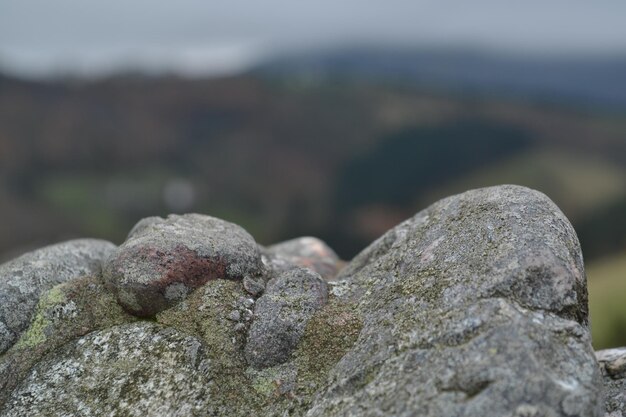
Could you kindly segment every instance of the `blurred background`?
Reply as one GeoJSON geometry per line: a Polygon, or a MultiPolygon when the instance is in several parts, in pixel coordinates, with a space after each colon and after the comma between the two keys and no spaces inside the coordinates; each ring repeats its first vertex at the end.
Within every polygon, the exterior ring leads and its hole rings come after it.
{"type": "Polygon", "coordinates": [[[561,207],[579,234],[587,265],[595,348],[626,345],[626,24],[626,3],[618,1],[400,1],[193,1],[161,2],[147,1],[26,0],[0,3],[0,261],[42,245],[75,237],[98,237],[121,243],[134,223],[144,216],[197,211],[243,224],[262,245],[301,235],[319,235],[347,260],[388,229],[441,197],[473,188],[504,183],[522,184],[543,191],[561,207]]]}

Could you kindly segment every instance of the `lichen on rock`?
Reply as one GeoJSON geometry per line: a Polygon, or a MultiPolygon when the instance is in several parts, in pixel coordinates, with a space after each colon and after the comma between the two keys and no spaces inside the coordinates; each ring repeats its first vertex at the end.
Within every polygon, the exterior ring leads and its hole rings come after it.
{"type": "Polygon", "coordinates": [[[88,276],[60,284],[43,293],[39,300],[31,323],[14,346],[0,358],[0,406],[4,403],[11,390],[23,379],[32,366],[49,353],[69,342],[92,331],[108,328],[133,321],[137,319],[127,314],[117,303],[114,297],[105,289],[100,276],[88,276]]]}
{"type": "Polygon", "coordinates": [[[212,397],[212,408],[218,410],[220,415],[246,415],[257,412],[262,402],[257,395],[245,373],[247,365],[243,353],[247,331],[251,321],[254,302],[245,291],[241,282],[218,279],[210,282],[195,291],[184,301],[175,306],[156,315],[157,322],[198,338],[203,344],[206,357],[212,365],[206,371],[206,375],[214,382],[208,389],[212,397]]]}
{"type": "Polygon", "coordinates": [[[160,415],[181,416],[204,415],[211,401],[209,390],[212,381],[206,377],[206,370],[211,366],[205,355],[201,342],[190,336],[150,323],[132,323],[91,333],[55,352],[36,365],[28,377],[12,394],[1,414],[7,416],[32,416],[89,415],[131,416],[160,415]]]}
{"type": "MultiPolygon", "coordinates": [[[[624,413],[625,355],[620,351],[593,354],[588,326],[586,279],[577,235],[561,211],[544,194],[519,186],[501,186],[471,191],[439,201],[387,232],[336,274],[339,264],[335,253],[318,239],[300,238],[263,249],[240,227],[208,216],[193,215],[147,218],[137,224],[124,244],[106,259],[106,287],[97,274],[40,289],[30,302],[35,313],[21,329],[21,337],[0,359],[0,416],[63,415],[124,416],[382,416],[561,416],[602,417],[604,404],[610,417],[624,413]]],[[[0,337],[13,331],[0,319],[0,337]]]]}
{"type": "Polygon", "coordinates": [[[133,314],[143,317],[149,317],[174,305],[185,298],[195,289],[214,279],[227,279],[242,280],[245,276],[262,276],[263,270],[259,249],[254,240],[245,230],[236,225],[213,217],[196,214],[170,215],[166,219],[152,218],[139,222],[131,232],[127,240],[108,257],[104,266],[105,279],[123,307],[133,314]]]}
{"type": "Polygon", "coordinates": [[[587,324],[587,301],[584,270],[577,238],[570,224],[554,204],[542,194],[522,187],[503,186],[471,191],[440,201],[390,231],[357,256],[338,276],[340,298],[345,302],[355,303],[363,317],[363,327],[357,342],[332,370],[333,384],[319,392],[307,415],[425,415],[501,416],[515,413],[528,405],[539,415],[565,415],[600,416],[600,376],[593,356],[587,324]]]}
{"type": "Polygon", "coordinates": [[[41,293],[58,284],[83,276],[101,273],[102,261],[115,247],[112,243],[94,239],[79,239],[65,242],[45,247],[26,254],[4,264],[0,265],[0,355],[11,347],[30,323],[32,315],[41,293]]]}
{"type": "Polygon", "coordinates": [[[295,362],[298,372],[297,382],[300,392],[304,391],[304,396],[310,396],[323,387],[332,369],[355,344],[359,336],[363,325],[361,316],[355,306],[348,303],[342,303],[332,296],[327,305],[313,315],[307,324],[303,337],[295,353],[295,362]]]}
{"type": "Polygon", "coordinates": [[[328,295],[327,285],[320,275],[308,269],[295,267],[280,274],[269,281],[264,293],[258,300],[255,307],[255,318],[249,331],[248,338],[245,348],[246,359],[250,365],[258,369],[274,366],[287,361],[292,353],[296,348],[303,334],[307,324],[314,314],[318,310],[326,303],[328,295]]]}

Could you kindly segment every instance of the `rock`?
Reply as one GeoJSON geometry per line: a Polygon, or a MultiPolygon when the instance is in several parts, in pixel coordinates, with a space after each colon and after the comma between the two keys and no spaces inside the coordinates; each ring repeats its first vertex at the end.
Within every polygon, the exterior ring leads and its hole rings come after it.
{"type": "Polygon", "coordinates": [[[0,415],[8,417],[77,415],[86,416],[96,415],[129,416],[191,416],[204,415],[212,399],[208,391],[213,381],[206,377],[207,370],[211,367],[202,344],[197,338],[158,325],[146,322],[123,325],[89,334],[55,352],[33,368],[30,374],[12,394],[0,415]]]}
{"type": "Polygon", "coordinates": [[[209,347],[208,353],[215,362],[223,356],[231,360],[239,355],[243,364],[244,359],[242,353],[245,342],[245,334],[238,333],[234,330],[236,321],[231,316],[233,312],[237,312],[240,320],[243,312],[247,309],[247,305],[244,291],[240,282],[225,280],[213,280],[196,290],[184,301],[156,315],[155,318],[158,323],[176,328],[186,333],[194,335],[199,338],[209,347]]]}
{"type": "Polygon", "coordinates": [[[163,222],[163,218],[156,216],[150,216],[140,220],[136,223],[128,234],[127,239],[128,240],[134,237],[134,236],[142,233],[151,226],[159,224],[163,222]]]}
{"type": "Polygon", "coordinates": [[[265,287],[265,282],[261,279],[256,279],[246,276],[243,280],[243,285],[245,290],[251,295],[256,297],[260,295],[264,291],[265,287]]]}
{"type": "Polygon", "coordinates": [[[596,357],[599,363],[609,376],[616,379],[626,378],[626,347],[621,348],[607,349],[596,352],[596,357]]]}
{"type": "MultiPolygon", "coordinates": [[[[285,362],[261,369],[250,367],[246,370],[248,381],[257,397],[257,401],[264,405],[258,414],[276,416],[300,416],[306,414],[313,395],[319,388],[324,386],[330,370],[334,367],[344,354],[348,352],[357,340],[362,324],[358,315],[354,310],[354,305],[336,303],[337,299],[331,296],[328,303],[315,312],[306,325],[297,347],[285,362]]],[[[230,414],[234,415],[247,415],[245,414],[230,414]]]]}
{"type": "Polygon", "coordinates": [[[246,358],[249,364],[255,368],[260,369],[280,364],[286,361],[296,347],[305,330],[307,323],[316,311],[322,307],[327,301],[327,285],[317,273],[305,268],[295,268],[284,272],[268,282],[265,292],[256,302],[254,313],[255,317],[250,329],[245,350],[246,358]]]}
{"type": "Polygon", "coordinates": [[[588,328],[586,283],[579,243],[571,225],[554,204],[541,193],[517,186],[501,186],[471,191],[442,200],[391,230],[359,255],[340,274],[334,287],[341,302],[354,302],[363,318],[363,328],[356,343],[331,371],[327,388],[318,390],[306,416],[373,415],[413,416],[601,416],[601,377],[592,351],[588,328]]]}
{"type": "Polygon", "coordinates": [[[21,256],[0,266],[0,354],[6,351],[19,337],[29,324],[40,294],[58,284],[83,276],[101,274],[101,261],[116,248],[112,243],[100,240],[88,239],[80,239],[48,246],[21,256]]]}
{"type": "Polygon", "coordinates": [[[621,416],[624,411],[626,350],[593,353],[588,326],[586,279],[578,240],[569,222],[547,196],[523,187],[502,186],[470,191],[438,202],[384,234],[327,283],[316,271],[315,261],[298,267],[298,259],[318,256],[290,242],[281,249],[261,249],[241,228],[216,219],[195,215],[149,218],[137,224],[127,240],[106,262],[107,287],[96,274],[44,290],[28,329],[0,359],[0,416],[96,415],[301,416],[422,416],[505,417],[603,416],[603,403],[610,417],[621,416]],[[122,311],[118,301],[130,312],[151,318],[143,321],[122,311]],[[263,267],[259,251],[263,251],[269,268],[263,267]]]}
{"type": "Polygon", "coordinates": [[[626,348],[609,349],[603,350],[596,352],[596,357],[600,365],[603,377],[605,390],[604,395],[606,417],[621,417],[626,415],[626,348]]]}
{"type": "Polygon", "coordinates": [[[262,264],[259,250],[253,238],[239,226],[216,218],[195,214],[171,215],[166,219],[154,218],[144,219],[135,226],[129,237],[105,262],[104,273],[107,282],[116,294],[121,305],[133,314],[144,317],[151,316],[173,305],[183,299],[193,290],[214,279],[227,279],[240,280],[247,276],[255,277],[262,274],[262,264]]]}
{"type": "Polygon", "coordinates": [[[73,340],[90,332],[133,321],[136,319],[125,313],[110,293],[105,290],[100,276],[90,276],[69,281],[56,286],[42,294],[36,307],[31,323],[12,348],[8,350],[4,356],[0,357],[0,408],[7,397],[33,366],[48,353],[73,340]]]}
{"type": "Polygon", "coordinates": [[[362,318],[355,305],[348,303],[343,303],[335,297],[331,295],[327,304],[313,316],[307,324],[304,334],[294,355],[295,357],[294,364],[297,369],[298,378],[295,390],[302,396],[309,397],[319,389],[323,387],[329,373],[345,354],[349,352],[357,341],[363,326],[362,318]]]}
{"type": "Polygon", "coordinates": [[[326,280],[330,280],[336,275],[340,268],[342,262],[334,251],[324,242],[318,238],[310,237],[301,237],[273,245],[266,248],[267,261],[273,269],[280,272],[289,269],[293,265],[308,268],[318,273],[326,280]]]}
{"type": "Polygon", "coordinates": [[[244,355],[244,349],[251,312],[249,310],[250,304],[246,296],[241,282],[228,280],[213,280],[196,290],[185,300],[167,310],[161,312],[156,315],[157,322],[163,325],[172,327],[186,334],[194,336],[203,343],[205,354],[211,365],[206,371],[206,375],[212,382],[208,390],[211,399],[211,408],[206,410],[206,415],[233,416],[263,415],[258,408],[262,403],[253,387],[249,384],[245,371],[247,366],[244,355]],[[231,315],[234,311],[238,311],[240,321],[233,321],[231,315]]]}

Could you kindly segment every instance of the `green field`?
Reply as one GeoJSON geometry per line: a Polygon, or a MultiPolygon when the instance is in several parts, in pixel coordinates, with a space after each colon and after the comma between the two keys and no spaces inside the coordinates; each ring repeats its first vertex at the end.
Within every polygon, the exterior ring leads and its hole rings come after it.
{"type": "Polygon", "coordinates": [[[594,348],[599,349],[622,346],[626,346],[626,251],[620,255],[616,255],[590,263],[587,268],[591,325],[594,348]]]}

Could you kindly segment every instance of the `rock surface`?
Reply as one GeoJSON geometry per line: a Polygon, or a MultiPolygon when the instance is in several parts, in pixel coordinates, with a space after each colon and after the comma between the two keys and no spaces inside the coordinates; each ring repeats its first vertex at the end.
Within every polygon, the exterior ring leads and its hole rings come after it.
{"type": "Polygon", "coordinates": [[[556,206],[542,194],[522,187],[502,186],[472,191],[442,200],[391,230],[354,259],[338,278],[340,299],[357,303],[365,324],[357,342],[331,372],[332,384],[317,394],[308,416],[344,415],[501,416],[601,416],[601,379],[591,346],[588,328],[586,282],[578,240],[572,227],[556,206]]]}
{"type": "Polygon", "coordinates": [[[341,415],[510,416],[601,416],[600,376],[591,346],[588,328],[586,280],[578,240],[571,225],[556,206],[542,194],[522,187],[502,186],[472,191],[442,200],[391,230],[354,259],[338,278],[341,299],[357,303],[364,317],[364,326],[356,344],[331,372],[333,383],[318,394],[308,416],[341,415]]]}
{"type": "Polygon", "coordinates": [[[110,293],[106,291],[100,276],[88,276],[60,284],[43,293],[36,307],[31,323],[11,349],[8,350],[4,356],[0,356],[0,405],[4,402],[20,380],[23,379],[40,358],[67,343],[90,332],[133,321],[136,319],[125,313],[110,293]]]}
{"type": "Polygon", "coordinates": [[[206,415],[231,416],[262,415],[261,410],[262,401],[250,383],[246,374],[247,363],[243,354],[248,330],[252,317],[255,300],[250,298],[244,289],[241,282],[217,279],[209,282],[195,291],[185,300],[171,308],[157,314],[156,319],[158,323],[175,328],[187,334],[195,336],[203,343],[206,356],[211,365],[206,371],[206,375],[212,382],[208,389],[212,400],[206,411],[206,415]]]}
{"type": "Polygon", "coordinates": [[[146,317],[151,316],[173,305],[183,299],[193,290],[214,279],[233,279],[240,280],[247,276],[257,276],[262,274],[262,265],[260,252],[253,238],[241,227],[213,217],[196,214],[171,215],[166,219],[153,217],[142,220],[134,227],[126,241],[106,260],[104,270],[105,279],[116,294],[121,305],[134,315],[146,317]]]}
{"type": "Polygon", "coordinates": [[[308,268],[318,273],[326,280],[330,280],[336,276],[342,264],[342,262],[335,252],[324,242],[318,238],[310,237],[301,237],[269,246],[266,250],[266,256],[271,267],[276,271],[280,272],[291,268],[292,265],[308,268]]]}
{"type": "Polygon", "coordinates": [[[114,250],[115,246],[109,242],[92,239],[80,239],[49,246],[24,255],[0,266],[0,354],[6,351],[14,343],[29,324],[40,294],[56,285],[81,276],[100,274],[102,259],[114,250]]]}
{"type": "Polygon", "coordinates": [[[212,381],[205,375],[211,365],[207,358],[202,343],[197,339],[174,330],[150,323],[135,323],[92,333],[73,342],[36,365],[29,376],[13,393],[1,414],[7,417],[52,416],[182,416],[205,415],[205,410],[212,400],[208,391],[212,381]]]}
{"type": "Polygon", "coordinates": [[[268,282],[265,292],[257,301],[254,313],[255,317],[249,332],[245,353],[249,364],[256,368],[263,368],[280,364],[286,361],[294,350],[303,334],[308,322],[314,314],[318,310],[327,302],[328,292],[327,285],[317,273],[305,268],[293,268],[282,273],[268,282]]]}
{"type": "Polygon", "coordinates": [[[618,348],[616,349],[609,349],[596,352],[596,356],[601,368],[604,381],[605,394],[604,399],[605,403],[606,417],[623,417],[626,413],[626,348],[618,348]]]}
{"type": "Polygon", "coordinates": [[[328,282],[319,274],[335,274],[325,267],[339,260],[320,241],[304,238],[261,249],[240,227],[206,216],[192,215],[144,219],[136,225],[126,241],[106,262],[107,287],[93,277],[72,280],[35,296],[36,313],[20,340],[0,358],[0,377],[6,380],[0,400],[0,415],[179,416],[416,416],[512,417],[597,416],[621,416],[624,409],[624,351],[593,353],[588,326],[586,281],[580,248],[574,230],[558,208],[543,194],[518,186],[502,186],[470,191],[435,203],[380,237],[328,282]],[[126,314],[116,302],[138,317],[126,314]]]}

